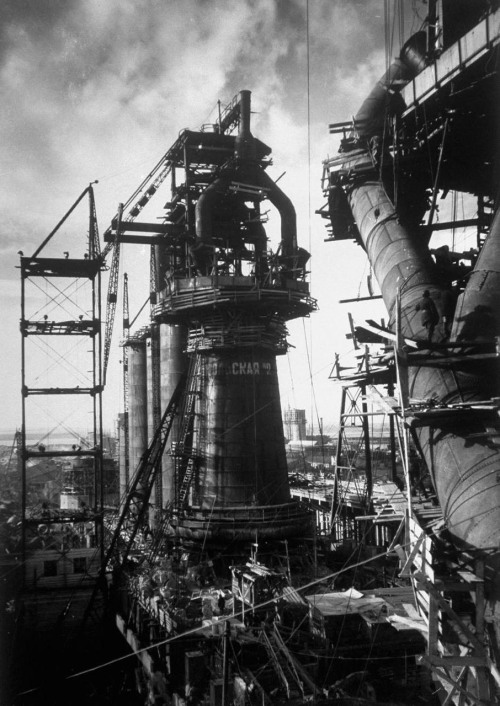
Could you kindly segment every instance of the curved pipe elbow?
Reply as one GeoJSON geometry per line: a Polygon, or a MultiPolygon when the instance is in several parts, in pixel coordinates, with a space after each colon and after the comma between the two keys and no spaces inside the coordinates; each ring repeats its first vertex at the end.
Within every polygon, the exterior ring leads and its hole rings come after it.
{"type": "MultiPolygon", "coordinates": [[[[281,251],[282,257],[293,257],[297,252],[297,235],[296,212],[291,200],[277,185],[267,173],[260,169],[254,177],[259,187],[265,190],[266,196],[279,212],[281,220],[281,251]]],[[[195,207],[195,227],[197,246],[204,245],[211,245],[213,241],[213,213],[219,200],[228,191],[229,177],[220,177],[207,187],[198,200],[195,207]]]]}
{"type": "Polygon", "coordinates": [[[399,56],[394,61],[386,72],[376,84],[361,106],[354,119],[354,123],[359,136],[366,139],[382,131],[387,114],[392,115],[398,112],[398,105],[401,105],[402,100],[399,94],[403,87],[419,73],[425,67],[425,58],[426,36],[424,32],[417,32],[404,45],[399,56]]]}
{"type": "Polygon", "coordinates": [[[281,252],[283,257],[291,257],[295,255],[297,250],[297,236],[296,213],[292,202],[288,196],[283,192],[266,172],[262,171],[259,176],[259,185],[263,188],[267,190],[267,196],[270,201],[277,209],[281,218],[281,252]]]}

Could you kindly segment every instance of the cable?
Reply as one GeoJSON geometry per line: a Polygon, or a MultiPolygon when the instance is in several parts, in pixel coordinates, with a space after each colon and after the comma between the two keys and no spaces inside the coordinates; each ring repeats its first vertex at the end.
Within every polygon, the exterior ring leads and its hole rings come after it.
{"type": "Polygon", "coordinates": [[[311,415],[314,420],[314,412],[316,413],[316,417],[321,433],[321,428],[319,415],[316,398],[312,372],[312,359],[310,355],[308,342],[305,330],[305,325],[304,320],[302,320],[303,324],[305,342],[308,367],[309,377],[311,387],[312,395],[311,401],[313,406],[312,415],[311,415]]]}
{"type": "MultiPolygon", "coordinates": [[[[113,659],[99,664],[93,667],[68,675],[65,680],[74,679],[124,661],[138,655],[159,647],[196,634],[203,630],[203,626],[198,626],[177,635],[173,636],[157,642],[153,644],[135,651],[133,653],[119,657],[113,659]]],[[[348,567],[311,581],[296,589],[298,591],[303,591],[317,584],[337,577],[346,571],[356,569],[379,559],[384,556],[388,556],[394,553],[393,549],[368,558],[348,567]]],[[[277,597],[274,597],[254,606],[254,610],[259,609],[275,603],[277,597]]],[[[226,622],[238,617],[238,614],[234,613],[220,618],[219,622],[226,622]]],[[[34,688],[17,694],[17,696],[21,696],[38,691],[39,687],[34,688]]],[[[406,548],[411,546],[410,541],[401,547],[406,548]]]]}
{"type": "Polygon", "coordinates": [[[56,365],[59,368],[66,368],[66,372],[74,375],[83,387],[90,386],[90,379],[85,377],[80,368],[73,364],[70,360],[66,360],[66,356],[80,352],[79,350],[86,341],[78,340],[79,336],[71,347],[62,354],[58,353],[55,348],[41,337],[36,337],[32,342],[41,352],[46,354],[53,361],[50,365],[47,364],[43,371],[33,379],[33,383],[37,382],[43,374],[48,374],[56,365]]]}

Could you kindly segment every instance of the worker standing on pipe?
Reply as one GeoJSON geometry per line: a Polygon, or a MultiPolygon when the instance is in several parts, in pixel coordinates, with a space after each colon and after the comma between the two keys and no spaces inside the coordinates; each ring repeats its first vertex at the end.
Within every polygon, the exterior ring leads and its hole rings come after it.
{"type": "Polygon", "coordinates": [[[416,306],[416,311],[421,311],[421,321],[422,325],[427,331],[427,340],[431,341],[433,336],[434,330],[439,321],[439,315],[435,304],[430,295],[429,290],[425,290],[421,299],[416,306]]]}

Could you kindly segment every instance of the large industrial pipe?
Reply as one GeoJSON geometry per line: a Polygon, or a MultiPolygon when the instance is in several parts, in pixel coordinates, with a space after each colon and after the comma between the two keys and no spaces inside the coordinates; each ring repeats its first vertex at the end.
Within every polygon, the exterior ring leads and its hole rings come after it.
{"type": "Polygon", "coordinates": [[[358,111],[354,119],[356,131],[361,138],[369,138],[383,131],[385,120],[388,114],[394,114],[401,104],[399,94],[403,86],[425,67],[426,32],[418,32],[405,43],[398,58],[396,58],[387,71],[374,87],[358,111]]]}
{"type": "Polygon", "coordinates": [[[248,90],[242,90],[240,93],[239,103],[240,109],[240,117],[238,134],[235,141],[235,156],[240,160],[255,160],[255,142],[250,129],[251,107],[251,92],[248,90]]]}
{"type": "Polygon", "coordinates": [[[490,340],[494,333],[500,333],[500,309],[498,305],[498,298],[500,290],[500,210],[497,210],[488,236],[477,259],[474,269],[468,276],[466,288],[458,303],[452,336],[461,340],[472,340],[479,341],[490,340]]]}
{"type": "MultiPolygon", "coordinates": [[[[477,410],[470,413],[456,411],[443,420],[435,418],[417,430],[420,444],[431,473],[447,526],[457,545],[487,559],[489,596],[496,599],[500,596],[500,589],[497,568],[500,563],[500,452],[496,447],[496,441],[500,435],[500,425],[496,414],[477,410]]],[[[427,288],[439,311],[449,293],[445,285],[439,282],[428,250],[415,235],[407,231],[399,222],[396,210],[386,194],[383,183],[373,176],[363,177],[361,170],[356,180],[348,186],[348,199],[364,245],[376,276],[390,316],[394,321],[397,292],[401,295],[401,328],[404,336],[425,341],[426,334],[416,305],[427,288]]],[[[495,312],[489,334],[490,339],[500,325],[499,315],[494,304],[500,290],[500,219],[497,214],[489,237],[457,310],[453,330],[461,338],[475,340],[487,334],[484,323],[489,307],[495,312]],[[482,321],[474,334],[474,317],[482,321]],[[467,324],[472,326],[472,334],[467,334],[467,324]]],[[[471,361],[445,369],[441,368],[410,366],[408,371],[410,397],[444,404],[479,401],[497,394],[497,384],[490,366],[471,361]]],[[[362,122],[364,139],[368,141],[371,136],[367,125],[379,127],[380,119],[370,111],[386,110],[383,100],[372,100],[364,103],[356,119],[362,122]]],[[[365,166],[371,161],[368,155],[350,161],[354,169],[364,160],[365,166]]],[[[437,330],[433,340],[438,341],[443,332],[437,330]]],[[[395,70],[399,82],[403,72],[395,70]]],[[[420,62],[413,64],[417,71],[420,62]]]]}
{"type": "Polygon", "coordinates": [[[277,185],[265,171],[260,170],[257,176],[258,182],[258,186],[267,191],[267,197],[279,212],[281,220],[281,257],[288,258],[295,256],[297,249],[297,235],[296,214],[295,209],[291,200],[277,185]]]}

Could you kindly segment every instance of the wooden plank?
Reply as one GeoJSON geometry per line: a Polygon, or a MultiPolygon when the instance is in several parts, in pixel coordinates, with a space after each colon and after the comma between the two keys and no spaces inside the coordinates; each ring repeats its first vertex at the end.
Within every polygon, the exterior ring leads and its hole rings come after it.
{"type": "MultiPolygon", "coordinates": [[[[457,691],[456,685],[453,685],[451,689],[442,703],[441,706],[447,706],[452,703],[453,703],[454,699],[453,698],[457,691]]],[[[460,683],[464,675],[467,670],[467,667],[463,667],[460,671],[456,678],[456,684],[460,683]]]]}
{"type": "Polygon", "coordinates": [[[421,614],[427,622],[429,617],[429,599],[428,594],[422,591],[416,591],[416,599],[417,605],[420,609],[421,614]]]}
{"type": "Polygon", "coordinates": [[[427,656],[422,656],[426,663],[432,666],[442,666],[447,669],[458,666],[464,666],[468,667],[472,666],[476,667],[487,666],[484,658],[472,656],[464,656],[454,655],[441,657],[436,655],[425,655],[427,656]]]}
{"type": "Polygon", "coordinates": [[[433,582],[435,586],[438,590],[444,591],[455,592],[464,592],[468,593],[474,590],[471,586],[466,583],[455,580],[447,577],[443,579],[437,576],[436,575],[433,582]]]}
{"type": "MultiPolygon", "coordinates": [[[[457,682],[455,678],[453,678],[445,672],[440,669],[435,667],[433,670],[434,674],[442,681],[444,681],[452,685],[455,689],[468,698],[470,704],[476,704],[479,706],[488,706],[484,701],[480,700],[473,694],[460,686],[457,682]]],[[[422,659],[425,659],[425,656],[422,656],[422,659]]],[[[416,659],[419,661],[419,658],[416,659]]]]}
{"type": "Polygon", "coordinates": [[[476,637],[469,628],[452,609],[446,600],[442,597],[438,591],[425,575],[418,573],[414,575],[416,579],[423,588],[426,588],[429,593],[431,605],[431,612],[438,606],[444,611],[461,630],[464,635],[469,641],[472,646],[480,653],[485,654],[484,646],[476,637]]]}
{"type": "Polygon", "coordinates": [[[433,568],[428,562],[424,554],[418,552],[413,561],[413,566],[419,571],[426,575],[427,578],[433,583],[435,579],[435,573],[433,568]]]}
{"type": "Polygon", "coordinates": [[[439,617],[438,604],[436,597],[429,593],[429,610],[428,614],[429,622],[428,647],[428,655],[433,656],[437,653],[437,649],[439,617]]]}
{"type": "Polygon", "coordinates": [[[405,564],[402,569],[400,573],[401,576],[407,576],[411,574],[411,567],[419,550],[421,545],[425,539],[425,535],[422,531],[420,535],[416,541],[413,545],[410,553],[405,564]]]}
{"type": "Polygon", "coordinates": [[[392,514],[362,515],[356,516],[356,521],[361,521],[359,520],[367,521],[369,520],[379,524],[386,522],[400,521],[404,519],[404,515],[400,513],[401,514],[392,514]]]}
{"type": "Polygon", "coordinates": [[[490,672],[498,686],[500,686],[500,673],[496,665],[492,661],[489,657],[490,656],[486,655],[486,659],[490,672]]]}
{"type": "Polygon", "coordinates": [[[402,605],[407,614],[410,618],[414,620],[418,620],[422,618],[421,617],[417,610],[415,609],[414,605],[407,603],[403,603],[402,605]]]}
{"type": "Polygon", "coordinates": [[[484,583],[484,579],[471,572],[462,570],[458,570],[460,571],[457,571],[458,575],[466,582],[471,583],[484,583]]]}

